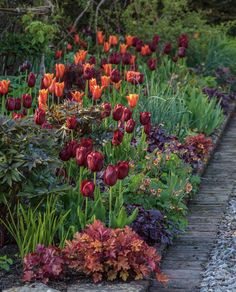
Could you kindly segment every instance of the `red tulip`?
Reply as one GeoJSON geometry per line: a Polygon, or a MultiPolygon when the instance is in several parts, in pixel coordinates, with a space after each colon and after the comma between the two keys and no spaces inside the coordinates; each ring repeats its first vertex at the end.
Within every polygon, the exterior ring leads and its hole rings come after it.
{"type": "Polygon", "coordinates": [[[121,161],[120,163],[119,161],[117,165],[118,179],[121,179],[119,180],[126,178],[124,177],[128,176],[129,170],[129,162],[127,161],[121,161]]]}
{"type": "Polygon", "coordinates": [[[152,58],[148,60],[147,63],[148,66],[151,71],[154,71],[156,69],[157,63],[157,59],[154,59],[152,58]]]}
{"type": "Polygon", "coordinates": [[[122,117],[122,121],[129,121],[127,120],[131,119],[132,115],[132,113],[130,109],[126,107],[125,106],[123,112],[122,117]]]}
{"type": "Polygon", "coordinates": [[[80,166],[86,166],[87,164],[87,157],[90,152],[91,151],[87,148],[83,146],[79,146],[76,150],[76,163],[80,166]]]}
{"type": "Polygon", "coordinates": [[[32,96],[29,94],[23,94],[22,96],[23,102],[23,106],[28,109],[29,108],[31,108],[32,104],[32,96]]]}
{"type": "Polygon", "coordinates": [[[178,47],[181,47],[188,48],[188,41],[189,43],[188,36],[186,34],[182,34],[182,36],[181,34],[178,40],[178,47]]]}
{"type": "Polygon", "coordinates": [[[34,73],[32,72],[30,72],[28,76],[28,86],[30,87],[34,87],[36,82],[36,77],[34,73]]]}
{"type": "Polygon", "coordinates": [[[151,124],[149,123],[145,125],[144,126],[144,131],[146,135],[149,135],[151,131],[151,124]]]}
{"type": "Polygon", "coordinates": [[[15,108],[15,99],[11,97],[9,98],[7,98],[6,103],[6,109],[9,111],[13,111],[15,108]]]}
{"type": "Polygon", "coordinates": [[[104,162],[104,158],[102,154],[102,153],[95,151],[88,154],[87,158],[87,162],[88,168],[93,172],[97,172],[102,170],[104,162]]]}
{"type": "Polygon", "coordinates": [[[53,127],[51,124],[46,121],[41,125],[41,128],[46,129],[52,129],[53,127]]]}
{"type": "Polygon", "coordinates": [[[113,118],[116,122],[117,121],[121,120],[123,114],[124,108],[125,107],[121,104],[118,104],[114,107],[113,112],[113,118]]]}
{"type": "Polygon", "coordinates": [[[117,69],[113,69],[111,72],[110,79],[112,82],[117,83],[121,80],[120,71],[117,69]]]}
{"type": "Polygon", "coordinates": [[[179,47],[178,52],[178,57],[180,58],[184,58],[186,55],[186,48],[184,47],[179,47]]]}
{"type": "Polygon", "coordinates": [[[102,110],[101,117],[104,118],[109,117],[111,113],[111,104],[108,102],[106,102],[102,104],[103,112],[102,110]]]}
{"type": "Polygon", "coordinates": [[[112,142],[113,145],[116,146],[120,145],[122,143],[124,135],[124,133],[118,129],[114,131],[112,142]]]}
{"type": "Polygon", "coordinates": [[[93,140],[90,138],[81,138],[80,143],[81,146],[85,147],[89,151],[91,152],[93,148],[93,140]]]}
{"type": "Polygon", "coordinates": [[[136,124],[134,120],[132,119],[131,119],[127,121],[126,126],[126,132],[128,133],[132,133],[134,131],[135,125],[136,124]]]}
{"type": "Polygon", "coordinates": [[[67,117],[66,123],[66,127],[69,129],[74,130],[72,129],[76,129],[77,125],[77,118],[75,117],[67,117]]]}
{"type": "Polygon", "coordinates": [[[72,140],[68,142],[66,146],[67,147],[69,152],[71,153],[71,157],[76,157],[76,151],[79,146],[80,146],[76,140],[72,140]]]}
{"type": "Polygon", "coordinates": [[[70,149],[67,148],[69,147],[65,147],[60,151],[59,156],[62,161],[68,161],[71,157],[71,153],[70,149]]]}
{"type": "Polygon", "coordinates": [[[117,169],[116,167],[112,165],[108,165],[104,173],[104,181],[106,185],[113,186],[116,184],[118,177],[117,169]]]}
{"type": "Polygon", "coordinates": [[[80,191],[84,197],[88,197],[92,198],[94,193],[95,187],[94,183],[92,181],[86,180],[84,180],[81,182],[80,191]]]}
{"type": "Polygon", "coordinates": [[[36,124],[41,125],[45,122],[46,118],[46,114],[44,110],[37,108],[34,115],[34,120],[36,124]]]}
{"type": "Polygon", "coordinates": [[[140,122],[142,125],[146,125],[146,124],[150,123],[151,113],[149,112],[141,112],[140,115],[140,122]]]}
{"type": "Polygon", "coordinates": [[[172,47],[171,43],[166,43],[163,49],[163,54],[168,54],[166,55],[170,54],[172,47]]]}
{"type": "Polygon", "coordinates": [[[15,101],[15,110],[20,110],[21,108],[21,98],[16,98],[15,101]]]}

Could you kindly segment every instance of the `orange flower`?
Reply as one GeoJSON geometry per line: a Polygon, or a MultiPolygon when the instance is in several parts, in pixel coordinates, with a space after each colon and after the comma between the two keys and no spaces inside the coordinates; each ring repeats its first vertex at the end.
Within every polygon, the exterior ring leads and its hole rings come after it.
{"type": "Polygon", "coordinates": [[[87,55],[87,51],[83,50],[79,50],[74,56],[74,61],[76,65],[79,63],[84,61],[87,55]]]}
{"type": "Polygon", "coordinates": [[[47,108],[48,91],[48,89],[41,89],[43,90],[39,90],[39,94],[38,99],[39,108],[45,111],[47,108]]]}
{"type": "Polygon", "coordinates": [[[139,95],[137,94],[128,94],[130,95],[126,96],[126,98],[128,102],[130,107],[133,108],[136,106],[139,98],[139,95]]]}
{"type": "Polygon", "coordinates": [[[136,71],[127,71],[126,74],[126,80],[131,83],[143,83],[141,82],[140,82],[142,77],[140,72],[136,71]]]}
{"type": "Polygon", "coordinates": [[[109,44],[114,46],[118,44],[118,40],[117,36],[113,35],[110,35],[109,38],[109,44]]]}
{"type": "Polygon", "coordinates": [[[110,45],[109,42],[104,42],[103,49],[106,54],[110,49],[110,45]]]}
{"type": "Polygon", "coordinates": [[[103,67],[104,71],[106,75],[110,76],[112,69],[112,64],[104,64],[103,67]]]}
{"type": "Polygon", "coordinates": [[[78,103],[82,103],[83,102],[82,98],[84,94],[84,92],[74,91],[76,92],[71,92],[72,98],[72,100],[78,102],[78,103]]]}
{"type": "Polygon", "coordinates": [[[141,52],[142,57],[143,56],[147,56],[151,54],[151,51],[148,45],[144,45],[143,47],[142,45],[141,52]]]}
{"type": "Polygon", "coordinates": [[[56,82],[55,85],[55,94],[57,97],[61,97],[63,96],[64,88],[64,82],[59,83],[61,82],[56,82]]]}
{"type": "Polygon", "coordinates": [[[120,44],[120,53],[122,54],[126,53],[127,49],[128,46],[125,44],[120,44]]]}
{"type": "Polygon", "coordinates": [[[74,37],[74,42],[75,44],[79,44],[80,38],[78,34],[75,34],[74,37]]]}
{"type": "Polygon", "coordinates": [[[52,95],[55,91],[55,88],[56,78],[54,78],[51,83],[48,89],[48,90],[52,95]]]}
{"type": "Polygon", "coordinates": [[[92,88],[91,92],[92,94],[93,99],[96,100],[100,99],[102,94],[103,88],[103,87],[98,85],[94,85],[92,88]]]}
{"type": "Polygon", "coordinates": [[[97,31],[97,41],[99,45],[102,45],[104,41],[104,36],[102,31],[97,31]]]}
{"type": "Polygon", "coordinates": [[[136,60],[136,56],[134,54],[133,56],[132,54],[130,63],[131,65],[135,64],[136,60]]]}
{"type": "Polygon", "coordinates": [[[113,83],[113,86],[117,89],[115,90],[120,90],[121,85],[122,81],[121,79],[119,82],[115,83],[113,83]]]}
{"type": "Polygon", "coordinates": [[[105,88],[107,88],[109,86],[110,82],[110,77],[105,75],[103,76],[101,76],[101,85],[105,88]]]}
{"type": "Polygon", "coordinates": [[[49,88],[52,82],[54,75],[55,74],[45,73],[43,79],[43,85],[45,88],[49,88]]]}
{"type": "Polygon", "coordinates": [[[1,81],[0,82],[0,94],[4,95],[8,93],[9,90],[10,80],[3,80],[1,81]]]}
{"type": "Polygon", "coordinates": [[[133,43],[133,39],[134,37],[130,35],[126,35],[128,36],[125,36],[126,44],[129,48],[130,45],[131,47],[133,43]]]}
{"type": "Polygon", "coordinates": [[[56,69],[56,78],[58,79],[62,79],[64,75],[65,69],[65,65],[63,64],[57,64],[55,65],[56,69]]]}
{"type": "Polygon", "coordinates": [[[94,67],[94,64],[86,63],[84,64],[83,65],[83,72],[84,72],[88,69],[90,69],[94,67]]]}
{"type": "Polygon", "coordinates": [[[94,78],[93,78],[89,80],[89,88],[92,93],[92,90],[93,86],[97,85],[97,80],[94,78]]]}

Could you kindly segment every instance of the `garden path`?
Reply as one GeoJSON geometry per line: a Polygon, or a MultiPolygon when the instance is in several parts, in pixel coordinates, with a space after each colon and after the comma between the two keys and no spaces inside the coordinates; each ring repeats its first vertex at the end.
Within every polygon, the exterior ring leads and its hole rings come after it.
{"type": "Polygon", "coordinates": [[[150,284],[149,292],[183,292],[181,291],[190,292],[200,291],[200,286],[202,279],[201,273],[205,270],[205,266],[209,260],[211,251],[217,238],[218,226],[224,216],[225,211],[231,194],[235,193],[236,183],[236,115],[234,115],[227,129],[222,136],[221,142],[216,149],[212,159],[203,176],[199,192],[189,203],[189,212],[188,219],[189,223],[187,231],[176,239],[173,245],[167,250],[162,262],[162,271],[169,276],[170,280],[167,288],[163,288],[160,284],[155,281],[150,284]]]}

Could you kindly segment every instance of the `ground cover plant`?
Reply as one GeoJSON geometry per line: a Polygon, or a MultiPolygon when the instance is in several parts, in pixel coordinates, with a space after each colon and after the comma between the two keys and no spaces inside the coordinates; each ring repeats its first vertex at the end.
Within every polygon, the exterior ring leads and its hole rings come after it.
{"type": "MultiPolygon", "coordinates": [[[[199,180],[198,171],[205,162],[213,146],[211,135],[220,127],[234,97],[230,91],[233,82],[220,82],[221,89],[217,88],[219,80],[214,76],[208,76],[205,72],[212,72],[215,67],[205,71],[189,68],[186,58],[190,45],[197,40],[190,33],[172,34],[169,40],[163,40],[156,33],[147,39],[134,35],[109,34],[100,30],[90,37],[70,28],[68,35],[54,52],[54,58],[46,56],[45,73],[35,69],[29,61],[25,61],[14,76],[0,78],[0,205],[2,211],[0,217],[0,245],[16,242],[23,267],[23,282],[40,280],[46,283],[50,280],[62,278],[69,273],[90,277],[95,283],[102,281],[141,279],[155,273],[157,280],[165,284],[168,278],[159,271],[160,257],[158,250],[161,246],[171,244],[174,237],[186,227],[187,200],[197,191],[199,180]]],[[[8,269],[12,262],[7,257],[0,257],[0,268],[8,269]]]]}

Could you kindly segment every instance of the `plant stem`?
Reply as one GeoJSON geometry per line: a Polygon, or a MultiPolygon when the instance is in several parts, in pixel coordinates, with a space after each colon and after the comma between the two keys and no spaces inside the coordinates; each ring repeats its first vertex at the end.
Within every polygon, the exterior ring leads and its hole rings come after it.
{"type": "Polygon", "coordinates": [[[112,187],[110,187],[109,194],[109,227],[111,227],[111,223],[112,211],[112,187]]]}

